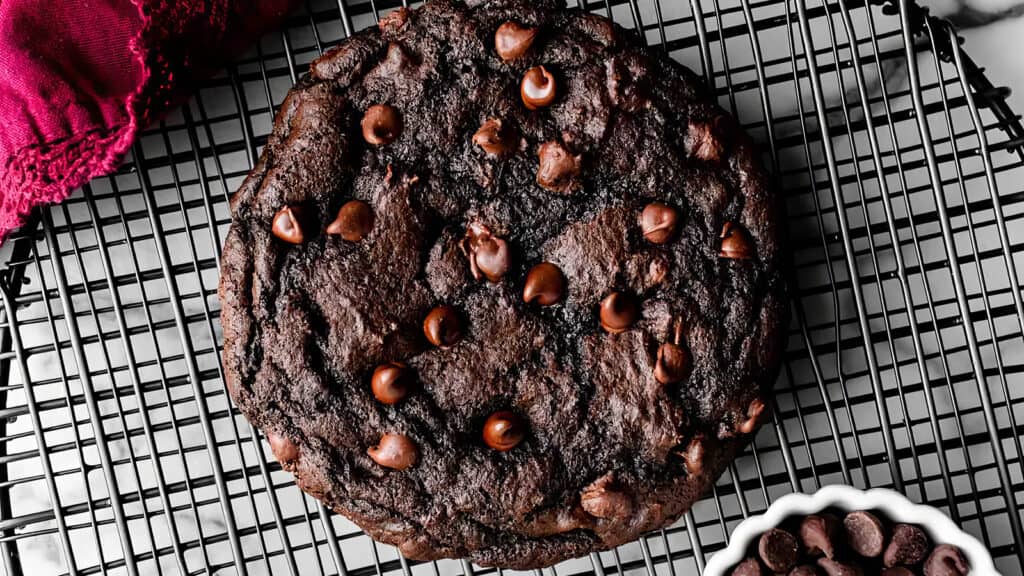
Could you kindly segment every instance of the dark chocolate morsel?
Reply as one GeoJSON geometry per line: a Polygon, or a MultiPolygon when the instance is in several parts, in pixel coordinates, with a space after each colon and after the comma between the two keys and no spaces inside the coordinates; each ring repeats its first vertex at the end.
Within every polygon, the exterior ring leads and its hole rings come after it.
{"type": "Polygon", "coordinates": [[[271,230],[272,234],[281,240],[293,244],[302,244],[305,239],[304,225],[305,216],[305,212],[301,205],[290,205],[281,208],[274,216],[271,230]]]}
{"type": "Polygon", "coordinates": [[[647,241],[658,245],[667,243],[675,237],[678,230],[679,214],[676,209],[660,202],[652,202],[645,207],[641,214],[640,223],[642,235],[647,241]]]}
{"type": "Polygon", "coordinates": [[[376,446],[370,447],[367,451],[368,455],[380,466],[397,470],[404,470],[415,464],[418,458],[418,450],[415,444],[405,435],[394,433],[385,433],[381,438],[376,446]]]}
{"type": "Polygon", "coordinates": [[[904,524],[896,524],[892,529],[892,534],[883,554],[883,563],[887,568],[899,565],[915,565],[924,560],[930,549],[930,542],[924,531],[918,525],[904,524]]]}
{"type": "Polygon", "coordinates": [[[719,256],[728,259],[746,260],[754,257],[754,253],[753,242],[745,228],[738,224],[733,222],[726,222],[720,235],[721,242],[719,256]]]}
{"type": "Polygon", "coordinates": [[[774,572],[786,572],[794,566],[799,559],[799,544],[794,536],[787,531],[777,528],[772,528],[761,535],[758,545],[758,552],[761,559],[768,568],[774,572]]]}
{"type": "Polygon", "coordinates": [[[639,310],[634,298],[622,292],[613,292],[602,300],[599,309],[599,317],[602,328],[607,332],[613,334],[624,332],[635,323],[639,315],[639,310]]]}
{"type": "Polygon", "coordinates": [[[523,300],[528,303],[536,303],[542,306],[549,306],[559,302],[565,297],[565,279],[560,269],[552,263],[543,262],[534,266],[527,274],[523,292],[523,300]]]}
{"type": "Polygon", "coordinates": [[[557,83],[552,73],[542,66],[538,66],[528,69],[521,82],[521,97],[524,104],[529,110],[535,110],[551,105],[557,96],[557,83]]]}
{"type": "Polygon", "coordinates": [[[292,462],[298,459],[300,453],[299,448],[294,442],[285,435],[271,432],[267,434],[267,438],[274,456],[282,465],[292,462]]]}
{"type": "Polygon", "coordinates": [[[382,403],[390,405],[398,403],[409,394],[412,384],[412,375],[410,369],[402,362],[390,362],[378,366],[374,371],[371,378],[371,389],[375,398],[382,403]]]}
{"type": "Polygon", "coordinates": [[[389,144],[398,138],[402,131],[403,125],[401,115],[396,108],[385,104],[376,104],[367,109],[361,122],[362,133],[366,142],[375,146],[381,146],[389,144]]]}
{"type": "Polygon", "coordinates": [[[541,145],[538,152],[539,162],[537,181],[540,186],[550,191],[564,194],[572,192],[579,186],[578,177],[581,171],[581,156],[572,154],[559,140],[552,140],[541,145]]]}
{"type": "Polygon", "coordinates": [[[344,239],[351,242],[359,242],[367,236],[372,229],[374,221],[374,213],[367,203],[357,200],[350,200],[341,207],[334,221],[325,229],[328,235],[339,235],[344,239]]]}
{"type": "Polygon", "coordinates": [[[423,321],[423,330],[428,341],[435,346],[446,348],[453,346],[461,339],[463,333],[461,316],[452,306],[443,305],[433,308],[423,321]]]}
{"type": "Polygon", "coordinates": [[[955,546],[947,544],[939,544],[931,553],[925,561],[923,568],[924,576],[965,576],[969,570],[969,566],[960,549],[955,546]]]}
{"type": "Polygon", "coordinates": [[[509,451],[520,443],[525,438],[525,424],[521,418],[513,412],[505,410],[493,413],[485,422],[482,433],[484,441],[491,448],[502,452],[509,451]]]}
{"type": "Polygon", "coordinates": [[[834,558],[835,552],[835,541],[840,525],[839,519],[827,512],[820,515],[810,515],[804,518],[800,526],[800,539],[807,553],[812,556],[818,556],[823,555],[829,558],[834,558]]]}
{"type": "Polygon", "coordinates": [[[527,52],[535,40],[538,30],[534,28],[523,26],[513,21],[508,21],[499,26],[495,34],[495,49],[499,56],[506,62],[520,58],[527,52]]]}
{"type": "Polygon", "coordinates": [[[865,511],[855,511],[846,515],[843,522],[850,548],[858,554],[867,558],[875,558],[882,554],[885,540],[885,534],[883,526],[878,518],[869,512],[865,511]]]}
{"type": "Polygon", "coordinates": [[[807,564],[796,566],[788,572],[787,576],[820,576],[820,572],[817,567],[807,564]]]}

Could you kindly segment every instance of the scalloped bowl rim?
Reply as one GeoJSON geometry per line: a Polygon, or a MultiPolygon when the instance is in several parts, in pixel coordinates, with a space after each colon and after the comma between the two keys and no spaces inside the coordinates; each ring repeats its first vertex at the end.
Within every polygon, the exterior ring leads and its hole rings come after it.
{"type": "Polygon", "coordinates": [[[763,532],[778,525],[788,516],[815,513],[829,507],[834,507],[849,511],[878,509],[882,511],[894,521],[918,524],[924,527],[934,542],[954,544],[962,550],[970,566],[970,576],[1000,576],[995,568],[990,554],[982,543],[962,530],[946,515],[934,507],[913,503],[902,494],[889,489],[877,488],[866,491],[844,485],[824,486],[812,495],[797,493],[788,494],[775,501],[764,513],[744,520],[733,532],[727,547],[711,556],[702,576],[725,576],[728,570],[743,559],[750,543],[763,532]]]}

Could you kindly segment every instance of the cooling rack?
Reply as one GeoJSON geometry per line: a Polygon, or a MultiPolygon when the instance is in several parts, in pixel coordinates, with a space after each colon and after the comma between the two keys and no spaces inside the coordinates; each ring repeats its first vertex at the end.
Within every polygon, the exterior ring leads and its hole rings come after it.
{"type": "MultiPolygon", "coordinates": [[[[989,546],[1004,574],[1021,574],[1024,429],[1024,310],[1018,268],[1024,265],[1024,128],[1005,102],[1008,91],[995,87],[965,53],[955,30],[910,2],[876,4],[853,0],[607,0],[574,6],[610,16],[703,75],[722,102],[761,144],[787,203],[794,266],[792,319],[785,364],[776,386],[775,419],[698,504],[676,524],[615,550],[569,561],[542,572],[554,576],[700,573],[707,557],[726,545],[732,527],[785,493],[833,483],[895,487],[914,500],[938,506],[989,546]]],[[[203,87],[192,101],[144,133],[119,172],[78,190],[64,204],[41,211],[0,250],[0,571],[7,576],[63,574],[220,574],[465,575],[495,572],[463,561],[410,562],[299,492],[256,433],[233,408],[223,388],[217,294],[219,253],[230,218],[228,200],[260,152],[277,106],[314,56],[398,5],[396,1],[311,0],[288,24],[203,87]]]]}

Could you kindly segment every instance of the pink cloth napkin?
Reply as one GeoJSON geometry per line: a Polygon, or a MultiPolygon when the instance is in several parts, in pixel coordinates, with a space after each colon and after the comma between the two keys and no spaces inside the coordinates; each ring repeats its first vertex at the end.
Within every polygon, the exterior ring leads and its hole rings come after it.
{"type": "Polygon", "coordinates": [[[187,96],[195,80],[212,71],[280,21],[298,3],[294,0],[70,0],[55,2],[34,0],[0,0],[0,243],[38,204],[62,201],[74,189],[94,177],[113,172],[135,139],[138,131],[187,96]]]}

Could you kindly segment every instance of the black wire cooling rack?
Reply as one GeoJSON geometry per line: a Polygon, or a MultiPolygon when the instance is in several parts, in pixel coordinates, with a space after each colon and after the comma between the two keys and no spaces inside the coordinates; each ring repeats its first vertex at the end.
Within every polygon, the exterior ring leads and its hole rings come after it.
{"type": "MultiPolygon", "coordinates": [[[[955,31],[911,3],[867,4],[854,0],[608,0],[579,7],[608,15],[699,72],[763,147],[788,204],[796,287],[786,363],[776,387],[775,418],[702,501],[673,526],[621,548],[545,569],[552,576],[642,573],[674,576],[698,573],[742,518],[763,511],[775,497],[832,483],[895,487],[916,500],[940,507],[990,547],[1003,574],[1021,574],[1024,389],[1024,311],[1018,267],[1024,267],[1024,129],[1004,101],[1008,91],[994,87],[964,52],[955,31]]],[[[64,574],[233,574],[452,575],[494,572],[459,561],[411,563],[302,494],[228,400],[222,385],[217,289],[220,246],[229,222],[228,199],[248,171],[268,135],[275,106],[319,52],[397,6],[397,2],[312,1],[285,27],[204,87],[191,102],[146,132],[118,173],[75,192],[65,204],[40,211],[2,250],[0,346],[0,565],[5,576],[64,574]]]]}

